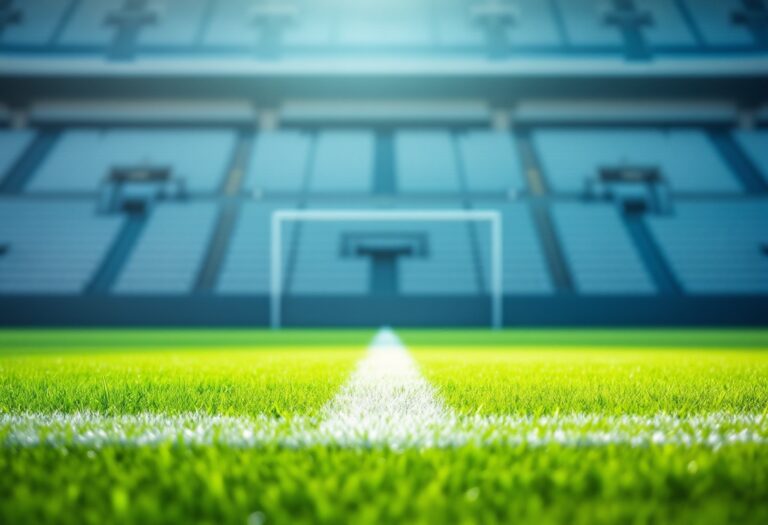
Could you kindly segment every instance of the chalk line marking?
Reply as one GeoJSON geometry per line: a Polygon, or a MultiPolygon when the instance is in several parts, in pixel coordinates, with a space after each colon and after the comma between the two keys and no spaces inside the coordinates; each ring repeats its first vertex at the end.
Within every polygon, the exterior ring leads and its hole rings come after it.
{"type": "Polygon", "coordinates": [[[768,444],[768,415],[721,413],[682,416],[670,414],[616,416],[584,413],[536,416],[519,415],[469,416],[458,415],[442,402],[404,346],[392,331],[385,329],[379,332],[355,370],[336,396],[321,410],[319,418],[301,417],[283,419],[265,415],[250,417],[229,417],[195,413],[178,415],[148,414],[110,416],[89,412],[42,414],[38,413],[0,414],[0,446],[80,446],[97,448],[105,446],[155,446],[169,443],[187,446],[223,445],[237,447],[282,446],[292,448],[331,446],[347,448],[447,448],[467,445],[484,446],[545,446],[554,444],[566,446],[603,446],[621,444],[632,446],[704,446],[714,448],[743,443],[768,444]]]}

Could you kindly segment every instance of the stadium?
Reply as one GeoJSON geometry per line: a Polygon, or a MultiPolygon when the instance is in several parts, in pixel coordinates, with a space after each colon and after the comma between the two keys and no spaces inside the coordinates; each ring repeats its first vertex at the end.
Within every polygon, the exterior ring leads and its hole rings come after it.
{"type": "Polygon", "coordinates": [[[746,0],[0,0],[0,523],[564,523],[768,523],[768,1],[746,0]]]}

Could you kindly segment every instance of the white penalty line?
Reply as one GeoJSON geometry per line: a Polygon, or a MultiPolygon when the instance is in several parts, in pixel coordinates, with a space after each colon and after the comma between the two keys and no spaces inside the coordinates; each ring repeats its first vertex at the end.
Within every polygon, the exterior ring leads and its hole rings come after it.
{"type": "Polygon", "coordinates": [[[464,446],[544,446],[556,444],[566,446],[598,446],[624,444],[632,446],[669,445],[720,447],[740,443],[768,444],[768,416],[761,414],[712,413],[703,415],[679,416],[670,414],[613,416],[587,413],[544,416],[461,416],[446,407],[394,333],[384,328],[377,335],[365,356],[342,389],[321,411],[317,418],[299,417],[283,419],[265,415],[254,417],[231,417],[202,414],[163,415],[155,414],[108,416],[90,412],[42,414],[0,414],[0,445],[11,446],[68,445],[94,447],[117,445],[149,446],[173,443],[190,446],[215,444],[236,447],[279,446],[294,448],[325,446],[364,448],[446,448],[464,446]]]}

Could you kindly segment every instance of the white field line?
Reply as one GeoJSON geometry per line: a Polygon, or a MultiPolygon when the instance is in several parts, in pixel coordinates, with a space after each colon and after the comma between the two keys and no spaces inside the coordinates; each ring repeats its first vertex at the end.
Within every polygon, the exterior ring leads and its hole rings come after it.
{"type": "Polygon", "coordinates": [[[394,448],[444,448],[468,445],[481,446],[546,446],[552,444],[568,446],[597,446],[621,444],[632,446],[659,446],[663,445],[719,447],[747,443],[768,445],[768,414],[711,413],[703,415],[679,416],[670,414],[613,416],[597,414],[573,414],[542,416],[459,416],[443,404],[397,337],[390,330],[382,330],[373,341],[366,356],[337,395],[322,409],[320,418],[299,417],[282,419],[264,415],[253,417],[228,417],[199,414],[168,415],[150,414],[107,416],[94,413],[55,414],[0,414],[0,446],[71,445],[93,447],[113,445],[148,446],[172,443],[187,445],[220,445],[236,447],[281,446],[293,448],[320,446],[394,448]]]}
{"type": "Polygon", "coordinates": [[[309,440],[336,444],[389,445],[396,447],[413,445],[432,446],[438,443],[443,430],[457,420],[456,416],[440,401],[433,388],[422,375],[417,366],[399,339],[391,330],[381,329],[372,342],[365,357],[338,394],[323,410],[323,419],[309,440]]]}

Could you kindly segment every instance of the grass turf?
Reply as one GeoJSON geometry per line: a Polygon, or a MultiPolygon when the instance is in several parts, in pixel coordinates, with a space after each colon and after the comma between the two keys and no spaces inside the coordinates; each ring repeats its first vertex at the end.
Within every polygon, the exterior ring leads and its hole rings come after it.
{"type": "MultiPolygon", "coordinates": [[[[0,523],[128,523],[181,522],[196,523],[472,523],[476,522],[561,523],[765,523],[768,519],[768,447],[764,442],[725,443],[714,447],[702,444],[568,446],[555,443],[396,450],[314,446],[295,449],[274,445],[240,448],[218,443],[195,447],[178,442],[143,447],[133,443],[84,446],[73,440],[63,444],[26,446],[7,442],[8,427],[0,431],[0,523]]],[[[336,391],[352,369],[371,333],[302,332],[277,334],[212,332],[146,332],[3,333],[0,337],[0,414],[92,411],[108,415],[200,412],[210,414],[292,416],[315,413],[336,391]],[[329,348],[335,339],[344,348],[329,348]]],[[[463,414],[657,414],[765,413],[768,406],[768,339],[764,332],[626,332],[574,332],[403,332],[423,372],[451,408],[463,414]]]]}

